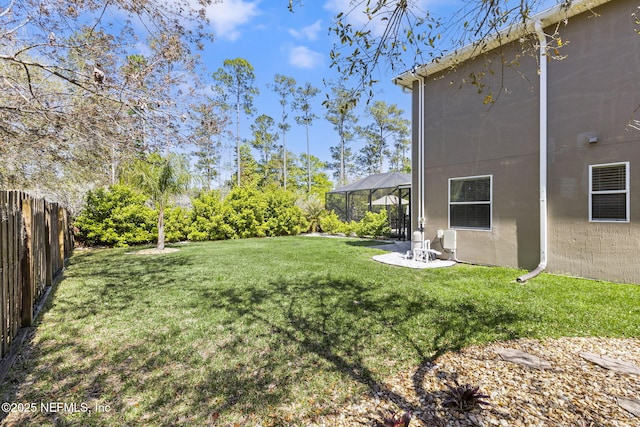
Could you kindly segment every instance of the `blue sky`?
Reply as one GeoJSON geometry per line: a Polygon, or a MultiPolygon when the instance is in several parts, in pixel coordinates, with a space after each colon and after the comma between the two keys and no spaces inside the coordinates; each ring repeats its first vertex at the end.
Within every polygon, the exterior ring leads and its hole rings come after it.
{"type": "MultiPolygon", "coordinates": [[[[329,54],[333,46],[334,39],[329,33],[329,28],[335,15],[340,11],[349,11],[348,0],[307,0],[292,13],[288,11],[286,0],[224,0],[224,2],[210,6],[208,15],[216,40],[203,53],[204,61],[210,73],[222,66],[224,60],[241,57],[249,61],[255,69],[256,84],[261,92],[254,104],[260,114],[267,114],[279,121],[281,109],[277,95],[267,87],[277,73],[293,77],[299,85],[309,82],[323,91],[316,97],[314,112],[321,117],[313,123],[310,132],[311,154],[325,161],[330,159],[329,147],[338,145],[338,135],[324,118],[325,109],[320,103],[325,99],[323,81],[337,77],[336,69],[330,68],[329,54]]],[[[394,75],[389,72],[374,76],[381,81],[375,89],[375,99],[398,105],[405,113],[405,117],[409,120],[411,97],[390,82],[394,75]]],[[[286,134],[287,148],[298,155],[306,151],[306,140],[304,128],[295,124],[290,114],[291,130],[286,134]]],[[[245,118],[241,119],[241,137],[250,137],[249,126],[253,120],[245,118]]],[[[363,145],[362,141],[353,141],[354,152],[363,145]]],[[[363,113],[364,106],[360,106],[358,115],[364,120],[363,113]]],[[[233,153],[228,153],[225,160],[231,162],[233,153]]]]}
{"type": "MultiPolygon", "coordinates": [[[[207,16],[216,39],[203,53],[203,60],[210,74],[223,65],[224,60],[240,57],[249,61],[255,69],[256,85],[260,91],[254,102],[258,114],[268,114],[278,123],[282,112],[278,96],[266,85],[271,84],[276,73],[293,77],[299,86],[309,82],[323,91],[315,99],[314,113],[319,116],[312,125],[310,132],[311,154],[325,161],[330,161],[329,147],[339,145],[339,136],[324,117],[326,110],[321,104],[325,97],[326,89],[323,85],[323,79],[330,80],[338,77],[337,71],[330,67],[330,52],[336,40],[329,30],[337,13],[351,11],[350,0],[302,0],[302,5],[296,7],[294,13],[288,12],[286,0],[221,0],[207,8],[207,16]]],[[[411,96],[393,84],[392,80],[400,71],[393,72],[383,67],[373,77],[381,82],[374,89],[375,93],[374,100],[382,100],[389,104],[395,104],[404,111],[405,118],[410,119],[411,109],[411,96]]],[[[461,0],[412,0],[412,4],[439,17],[455,19],[456,14],[466,3],[461,0]]],[[[287,149],[298,155],[306,152],[306,139],[304,127],[297,125],[290,114],[291,127],[286,136],[287,149]]],[[[248,138],[254,118],[241,118],[241,138],[248,138]]],[[[348,15],[351,22],[358,29],[364,22],[364,14],[355,11],[348,15]]],[[[231,171],[233,167],[235,150],[229,149],[223,159],[231,171]]],[[[356,112],[362,124],[366,124],[364,109],[367,105],[361,104],[356,112]]],[[[364,145],[363,141],[357,139],[352,142],[352,151],[356,152],[364,145]]],[[[540,0],[539,10],[553,5],[555,0],[540,0]]],[[[382,25],[370,27],[373,33],[382,29],[382,25]]]]}

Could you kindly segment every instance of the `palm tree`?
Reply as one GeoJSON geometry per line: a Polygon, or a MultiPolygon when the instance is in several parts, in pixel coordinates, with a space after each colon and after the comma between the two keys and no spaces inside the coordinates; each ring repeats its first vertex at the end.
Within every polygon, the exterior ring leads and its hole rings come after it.
{"type": "Polygon", "coordinates": [[[125,179],[149,196],[152,203],[158,211],[158,233],[157,250],[163,250],[165,241],[164,230],[164,210],[171,196],[178,194],[187,189],[190,181],[190,175],[188,171],[187,161],[184,157],[169,153],[165,158],[156,153],[152,153],[146,159],[136,160],[124,174],[125,179]]]}
{"type": "Polygon", "coordinates": [[[301,207],[309,224],[308,230],[315,234],[320,228],[320,222],[321,218],[326,212],[324,203],[319,197],[315,196],[310,196],[303,202],[301,207]]]}

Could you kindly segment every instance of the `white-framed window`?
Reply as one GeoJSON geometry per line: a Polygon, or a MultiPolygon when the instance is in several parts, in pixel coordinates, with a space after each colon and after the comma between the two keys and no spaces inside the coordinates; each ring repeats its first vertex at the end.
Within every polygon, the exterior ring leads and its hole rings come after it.
{"type": "Polygon", "coordinates": [[[492,175],[449,178],[449,228],[461,229],[491,230],[492,224],[492,175]]]}
{"type": "Polygon", "coordinates": [[[589,165],[589,220],[592,222],[629,222],[630,213],[629,200],[629,162],[622,162],[618,163],[614,163],[594,165],[589,165]]]}

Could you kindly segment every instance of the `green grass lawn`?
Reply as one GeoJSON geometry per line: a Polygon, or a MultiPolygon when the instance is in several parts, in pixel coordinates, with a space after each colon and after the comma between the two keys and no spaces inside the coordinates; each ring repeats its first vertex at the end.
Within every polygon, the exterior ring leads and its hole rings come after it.
{"type": "Polygon", "coordinates": [[[460,265],[447,269],[415,270],[379,264],[370,257],[381,252],[358,240],[291,237],[285,238],[240,240],[178,245],[180,251],[161,255],[136,255],[132,249],[76,251],[22,358],[17,362],[1,389],[4,402],[57,402],[86,404],[92,413],[66,411],[13,414],[6,420],[19,420],[24,425],[263,425],[305,425],[317,415],[329,413],[357,394],[382,388],[384,380],[402,370],[414,368],[445,352],[476,344],[527,337],[589,336],[640,337],[640,286],[581,280],[543,274],[524,285],[514,283],[521,270],[460,265]]]}

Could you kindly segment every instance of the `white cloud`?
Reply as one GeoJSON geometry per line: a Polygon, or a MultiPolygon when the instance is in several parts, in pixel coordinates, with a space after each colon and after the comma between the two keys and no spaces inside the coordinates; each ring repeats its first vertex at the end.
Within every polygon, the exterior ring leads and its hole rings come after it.
{"type": "Polygon", "coordinates": [[[290,49],[289,54],[289,63],[295,67],[300,68],[305,68],[310,69],[322,65],[324,61],[324,57],[321,53],[313,51],[308,48],[304,46],[297,46],[290,49]]]}
{"type": "Polygon", "coordinates": [[[138,42],[135,44],[135,48],[139,54],[149,57],[153,54],[152,50],[147,43],[142,42],[138,42]]]}
{"type": "Polygon", "coordinates": [[[324,3],[324,8],[335,14],[342,13],[344,14],[343,19],[344,19],[358,29],[366,27],[371,30],[374,35],[382,34],[384,27],[383,22],[370,21],[367,16],[363,12],[365,8],[366,2],[361,2],[356,6],[350,4],[352,0],[329,0],[324,3]]]}
{"type": "Polygon", "coordinates": [[[318,33],[323,29],[321,20],[317,20],[316,22],[299,30],[294,29],[290,29],[289,32],[291,35],[298,39],[302,39],[315,40],[318,38],[318,33]]]}
{"type": "MultiPolygon", "coordinates": [[[[389,2],[390,6],[386,6],[376,14],[376,19],[370,20],[364,12],[367,2],[360,2],[356,5],[352,5],[352,0],[327,0],[323,7],[334,14],[343,13],[343,19],[356,28],[354,29],[361,29],[370,30],[372,35],[377,36],[382,35],[389,21],[381,19],[384,17],[390,17],[394,9],[395,2],[389,2]]],[[[431,1],[427,0],[408,0],[409,8],[416,10],[427,10],[427,4],[431,1]]],[[[372,1],[370,8],[376,4],[372,1]]]]}
{"type": "Polygon", "coordinates": [[[259,13],[257,8],[259,1],[252,2],[241,0],[225,0],[220,3],[214,3],[207,7],[206,14],[213,28],[216,37],[231,40],[237,40],[240,36],[240,32],[237,27],[247,23],[252,18],[258,15],[259,13]]]}

